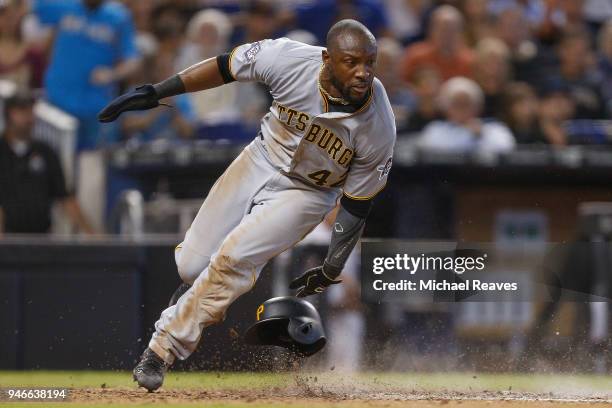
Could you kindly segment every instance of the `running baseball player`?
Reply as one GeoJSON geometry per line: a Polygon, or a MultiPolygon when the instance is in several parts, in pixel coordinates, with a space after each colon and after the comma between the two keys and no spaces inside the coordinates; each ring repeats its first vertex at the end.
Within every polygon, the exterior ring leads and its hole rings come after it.
{"type": "Polygon", "coordinates": [[[175,254],[179,274],[185,283],[179,288],[155,325],[155,332],[134,371],[134,380],[151,392],[160,387],[167,369],[177,358],[184,360],[195,350],[205,327],[223,320],[227,308],[240,296],[253,287],[261,270],[270,259],[296,244],[317,225],[341,198],[328,253],[322,265],[307,271],[289,285],[302,297],[322,292],[326,287],[342,282],[338,278],[349,254],[360,237],[374,197],[385,185],[391,166],[395,135],[394,116],[384,88],[374,75],[377,52],[376,39],[365,26],[355,20],[342,20],[332,27],[327,36],[327,48],[311,46],[284,38],[241,45],[229,53],[205,60],[158,84],[142,86],[116,99],[99,113],[99,121],[112,122],[124,111],[156,108],[162,99],[187,92],[195,92],[219,86],[234,81],[258,81],[267,85],[274,100],[268,113],[263,117],[259,134],[231,164],[213,186],[175,254]]]}

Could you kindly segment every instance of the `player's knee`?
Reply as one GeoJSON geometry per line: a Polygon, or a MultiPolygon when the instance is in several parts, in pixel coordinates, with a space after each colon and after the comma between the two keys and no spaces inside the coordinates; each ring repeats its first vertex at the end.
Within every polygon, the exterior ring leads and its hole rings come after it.
{"type": "Polygon", "coordinates": [[[246,292],[253,287],[256,277],[256,268],[252,263],[242,257],[227,253],[221,252],[211,259],[211,264],[209,271],[217,276],[227,286],[241,294],[246,292]]]}
{"type": "Polygon", "coordinates": [[[201,274],[208,264],[211,258],[195,253],[195,252],[184,247],[179,247],[175,252],[175,259],[179,275],[184,283],[193,284],[197,277],[201,274]]]}

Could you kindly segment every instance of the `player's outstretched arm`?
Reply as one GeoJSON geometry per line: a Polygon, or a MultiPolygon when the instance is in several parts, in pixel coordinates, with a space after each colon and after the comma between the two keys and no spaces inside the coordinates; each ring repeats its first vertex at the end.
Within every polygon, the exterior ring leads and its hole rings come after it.
{"type": "Polygon", "coordinates": [[[120,96],[107,105],[98,115],[99,122],[111,122],[117,119],[121,113],[128,111],[152,109],[160,105],[160,100],[188,92],[193,92],[213,88],[222,85],[227,82],[221,72],[219,58],[210,58],[192,66],[177,74],[157,84],[149,84],[143,85],[120,96]]]}
{"type": "Polygon", "coordinates": [[[328,286],[342,282],[338,278],[351,252],[362,234],[367,216],[371,207],[372,200],[354,200],[344,195],[333,226],[333,231],[330,245],[323,265],[309,270],[291,282],[290,289],[299,289],[295,296],[304,297],[323,292],[328,286]]]}

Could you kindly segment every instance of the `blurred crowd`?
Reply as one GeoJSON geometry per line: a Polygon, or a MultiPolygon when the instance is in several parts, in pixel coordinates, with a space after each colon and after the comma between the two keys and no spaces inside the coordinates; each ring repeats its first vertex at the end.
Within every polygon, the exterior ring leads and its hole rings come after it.
{"type": "MultiPolygon", "coordinates": [[[[175,143],[198,139],[226,139],[240,144],[254,138],[261,119],[273,101],[264,84],[234,82],[219,88],[172,98],[165,107],[122,115],[119,122],[101,125],[95,115],[123,90],[160,81],[200,61],[227,52],[239,44],[283,36],[309,44],[324,46],[326,33],[334,22],[349,17],[363,22],[378,39],[377,76],[385,86],[395,114],[399,138],[413,142],[415,146],[435,152],[488,154],[507,152],[522,144],[565,146],[573,144],[612,144],[612,0],[6,0],[0,0],[0,81],[13,83],[17,91],[5,100],[0,142],[0,233],[45,233],[51,228],[50,207],[59,201],[73,224],[84,233],[104,232],[104,220],[125,180],[115,175],[106,192],[104,156],[85,156],[117,142],[136,144],[161,141],[175,143]],[[66,183],[56,151],[32,138],[34,96],[70,114],[79,123],[74,154],[94,162],[75,170],[82,199],[76,200],[66,183]],[[96,210],[94,206],[105,206],[103,195],[109,196],[107,209],[96,210]]],[[[330,345],[339,367],[356,369],[365,325],[358,303],[358,280],[350,271],[355,265],[345,270],[345,285],[330,291],[327,301],[336,315],[329,328],[340,341],[330,345]]],[[[429,202],[429,191],[416,190],[402,196],[397,207],[412,208],[395,220],[396,235],[412,238],[447,234],[440,214],[446,213],[429,202]]],[[[330,230],[324,223],[310,239],[328,243],[330,230]]]]}
{"type": "MultiPolygon", "coordinates": [[[[160,81],[200,61],[229,51],[238,44],[283,36],[314,45],[324,46],[326,33],[334,22],[347,17],[362,21],[378,38],[377,76],[385,86],[396,116],[398,136],[420,148],[437,152],[489,154],[504,153],[523,143],[562,146],[573,144],[609,144],[612,140],[612,0],[144,0],[0,0],[0,85],[9,82],[17,89],[17,100],[6,103],[1,147],[11,159],[10,168],[0,175],[0,190],[8,191],[19,183],[31,183],[24,190],[44,188],[48,165],[37,175],[42,186],[33,185],[32,165],[39,157],[34,150],[14,147],[28,142],[33,123],[13,123],[23,112],[33,107],[25,103],[33,94],[74,117],[78,124],[75,148],[77,158],[121,141],[133,144],[161,141],[178,144],[193,139],[223,139],[240,144],[253,138],[272,101],[266,86],[255,83],[233,83],[208,91],[177,96],[165,102],[172,106],[124,114],[117,123],[99,124],[96,113],[125,89],[160,81]]],[[[75,170],[77,180],[89,187],[103,177],[92,177],[92,166],[75,170]]],[[[0,219],[8,207],[22,208],[32,198],[12,195],[8,203],[0,201],[0,219]]],[[[93,202],[101,189],[82,194],[93,202]]],[[[104,158],[92,158],[99,168],[104,167],[104,158]]],[[[52,202],[53,194],[45,190],[47,202],[52,202]]]]}
{"type": "Polygon", "coordinates": [[[174,108],[128,114],[115,126],[97,124],[96,113],[123,89],[149,82],[157,82],[201,60],[221,54],[242,43],[283,36],[315,45],[324,45],[327,29],[340,18],[354,18],[366,24],[379,39],[378,77],[384,82],[395,111],[399,134],[415,135],[423,148],[450,151],[504,152],[521,143],[561,145],[607,142],[606,128],[598,120],[609,118],[612,112],[612,0],[155,0],[145,1],[133,0],[0,0],[0,79],[12,80],[22,88],[41,89],[45,99],[79,119],[78,151],[93,149],[118,141],[133,139],[145,142],[162,138],[179,141],[192,138],[228,139],[241,142],[252,138],[272,99],[263,85],[237,83],[200,93],[177,97],[169,102],[174,108]]]}

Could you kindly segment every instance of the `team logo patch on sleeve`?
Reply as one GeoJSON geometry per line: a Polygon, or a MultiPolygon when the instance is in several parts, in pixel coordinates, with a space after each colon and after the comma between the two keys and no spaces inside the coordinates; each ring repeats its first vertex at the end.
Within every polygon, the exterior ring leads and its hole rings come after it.
{"type": "Polygon", "coordinates": [[[244,52],[244,57],[248,62],[252,62],[261,49],[261,47],[260,42],[256,42],[251,45],[251,47],[244,52]]]}
{"type": "Polygon", "coordinates": [[[386,161],[385,165],[378,166],[377,169],[379,173],[380,171],[379,180],[381,180],[386,176],[388,175],[391,169],[392,165],[392,159],[391,157],[386,161]]]}

